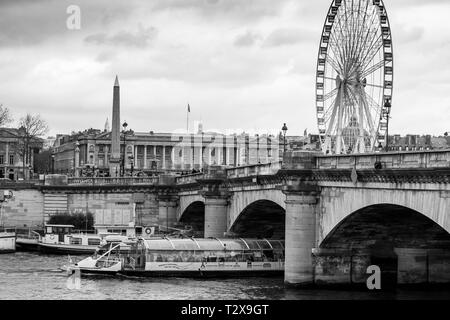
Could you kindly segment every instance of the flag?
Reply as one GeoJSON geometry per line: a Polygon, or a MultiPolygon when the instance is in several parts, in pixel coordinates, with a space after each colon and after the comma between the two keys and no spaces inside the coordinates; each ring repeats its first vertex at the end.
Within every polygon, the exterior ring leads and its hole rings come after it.
{"type": "Polygon", "coordinates": [[[188,103],[188,112],[190,112],[190,105],[188,103]]]}

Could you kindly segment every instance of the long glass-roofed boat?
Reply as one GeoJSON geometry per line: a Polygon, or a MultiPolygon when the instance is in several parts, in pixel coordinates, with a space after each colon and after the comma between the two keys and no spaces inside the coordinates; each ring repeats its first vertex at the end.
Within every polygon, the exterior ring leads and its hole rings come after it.
{"type": "Polygon", "coordinates": [[[80,270],[82,274],[98,273],[105,274],[118,274],[136,276],[181,276],[196,277],[219,276],[257,276],[280,275],[284,272],[284,240],[250,239],[226,239],[210,238],[206,239],[188,238],[166,238],[140,239],[128,242],[110,243],[99,248],[95,254],[68,267],[70,272],[80,270]]]}

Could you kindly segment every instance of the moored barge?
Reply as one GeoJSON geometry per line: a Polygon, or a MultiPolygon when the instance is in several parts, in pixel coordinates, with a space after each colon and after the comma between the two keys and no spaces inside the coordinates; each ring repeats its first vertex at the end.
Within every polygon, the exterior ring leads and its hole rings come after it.
{"type": "Polygon", "coordinates": [[[252,239],[226,239],[210,238],[206,239],[188,238],[177,239],[165,237],[150,239],[140,239],[130,242],[113,243],[100,247],[96,254],[81,261],[76,264],[69,266],[69,273],[80,270],[82,274],[105,274],[147,277],[238,277],[261,276],[273,276],[282,275],[284,271],[284,240],[252,239]]]}

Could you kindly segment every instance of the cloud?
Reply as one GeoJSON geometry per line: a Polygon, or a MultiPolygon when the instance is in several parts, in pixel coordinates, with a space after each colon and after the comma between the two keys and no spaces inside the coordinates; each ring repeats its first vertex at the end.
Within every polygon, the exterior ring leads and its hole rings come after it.
{"type": "Polygon", "coordinates": [[[123,30],[116,33],[110,36],[105,33],[99,33],[88,36],[84,39],[85,42],[100,45],[127,46],[142,48],[146,47],[157,37],[158,31],[155,27],[151,27],[145,28],[140,24],[136,32],[132,32],[123,30]]]}
{"type": "Polygon", "coordinates": [[[238,47],[246,47],[254,45],[254,44],[263,37],[257,33],[249,31],[248,31],[245,33],[237,36],[234,41],[234,45],[238,47]]]}
{"type": "Polygon", "coordinates": [[[278,29],[272,32],[264,41],[263,46],[268,47],[275,47],[288,45],[292,45],[311,40],[311,32],[304,29],[296,28],[285,28],[283,29],[278,29]]]}

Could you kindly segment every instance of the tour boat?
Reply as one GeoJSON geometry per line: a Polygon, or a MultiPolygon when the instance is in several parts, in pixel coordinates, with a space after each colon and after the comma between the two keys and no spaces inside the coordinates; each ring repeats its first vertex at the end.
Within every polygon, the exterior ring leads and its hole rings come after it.
{"type": "Polygon", "coordinates": [[[260,276],[281,275],[284,271],[284,240],[252,239],[226,239],[210,238],[206,239],[188,238],[165,238],[138,239],[127,242],[111,242],[100,247],[95,254],[74,264],[69,265],[67,269],[68,273],[72,273],[78,270],[83,274],[104,274],[136,276],[177,276],[200,277],[241,276],[260,276]]]}
{"type": "Polygon", "coordinates": [[[0,228],[0,254],[3,253],[11,253],[16,251],[16,234],[14,229],[6,229],[2,228],[1,230],[0,228]]]}

